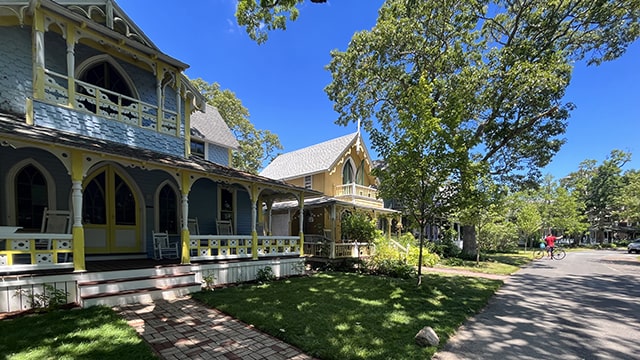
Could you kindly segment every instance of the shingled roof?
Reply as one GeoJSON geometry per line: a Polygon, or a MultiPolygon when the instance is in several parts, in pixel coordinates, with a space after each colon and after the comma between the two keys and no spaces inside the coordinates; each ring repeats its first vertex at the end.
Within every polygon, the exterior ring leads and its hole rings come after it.
{"type": "Polygon", "coordinates": [[[26,125],[24,117],[0,112],[0,145],[10,145],[12,140],[46,144],[53,144],[95,152],[99,154],[108,154],[122,158],[135,160],[145,163],[205,173],[213,174],[226,179],[231,183],[235,179],[260,183],[287,191],[303,191],[310,195],[320,194],[315,191],[294,186],[281,181],[255,175],[217,164],[195,157],[189,159],[157,152],[146,149],[129,146],[114,142],[40,126],[26,125]]]}
{"type": "Polygon", "coordinates": [[[358,132],[356,132],[301,149],[280,155],[273,160],[259,175],[270,178],[283,180],[326,171],[332,168],[335,163],[343,154],[360,136],[358,132]]]}
{"type": "Polygon", "coordinates": [[[227,124],[220,114],[217,108],[206,103],[206,112],[196,112],[191,115],[191,136],[223,147],[234,149],[238,149],[239,144],[237,140],[227,124]]]}

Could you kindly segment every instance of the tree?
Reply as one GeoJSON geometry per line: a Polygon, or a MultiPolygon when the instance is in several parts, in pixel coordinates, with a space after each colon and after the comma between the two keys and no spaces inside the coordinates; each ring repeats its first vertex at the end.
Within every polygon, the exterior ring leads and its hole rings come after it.
{"type": "Polygon", "coordinates": [[[542,217],[538,208],[537,199],[532,195],[530,191],[518,192],[511,195],[507,205],[512,209],[511,217],[518,233],[524,241],[525,249],[526,250],[532,238],[539,237],[542,224],[542,217]]]}
{"type": "Polygon", "coordinates": [[[234,93],[227,89],[221,91],[219,83],[210,84],[199,78],[191,81],[196,88],[206,97],[208,103],[217,108],[220,114],[232,131],[239,143],[239,151],[233,152],[232,166],[238,169],[252,173],[257,174],[262,167],[263,162],[271,161],[276,156],[275,151],[280,150],[283,148],[277,135],[267,130],[258,130],[249,120],[249,111],[243,106],[241,102],[234,93]]]}
{"type": "Polygon", "coordinates": [[[619,210],[618,214],[621,218],[631,222],[640,222],[640,170],[630,170],[625,173],[622,178],[622,182],[623,184],[620,192],[616,197],[615,202],[619,210]]]}
{"type": "MultiPolygon", "coordinates": [[[[562,138],[572,105],[561,100],[570,81],[573,62],[586,58],[589,63],[597,64],[620,56],[629,44],[638,37],[640,4],[635,0],[586,2],[578,0],[557,2],[538,0],[523,2],[501,1],[416,1],[408,9],[406,0],[389,0],[382,6],[376,26],[372,30],[355,33],[346,52],[333,51],[329,66],[333,79],[325,89],[339,115],[337,123],[343,125],[361,120],[366,130],[379,139],[390,133],[389,128],[399,135],[410,117],[423,123],[425,114],[446,124],[450,140],[446,146],[446,162],[455,157],[458,168],[435,166],[431,176],[436,179],[446,177],[455,189],[459,208],[468,207],[477,195],[477,181],[486,176],[520,186],[530,184],[540,177],[540,168],[546,165],[564,142],[562,138]],[[418,99],[423,99],[429,111],[407,104],[407,93],[418,99]]],[[[470,254],[475,252],[474,224],[466,224],[463,233],[464,252],[470,254]]],[[[430,144],[438,143],[441,133],[433,131],[424,139],[430,144]]],[[[374,142],[373,149],[383,152],[374,142]]]]}
{"type": "MultiPolygon", "coordinates": [[[[286,30],[287,21],[295,21],[299,14],[298,5],[303,3],[305,0],[238,0],[236,12],[236,18],[239,25],[245,27],[250,38],[260,44],[265,42],[268,38],[268,32],[276,29],[286,30]]],[[[310,0],[311,3],[324,3],[328,0],[310,0]]]]}

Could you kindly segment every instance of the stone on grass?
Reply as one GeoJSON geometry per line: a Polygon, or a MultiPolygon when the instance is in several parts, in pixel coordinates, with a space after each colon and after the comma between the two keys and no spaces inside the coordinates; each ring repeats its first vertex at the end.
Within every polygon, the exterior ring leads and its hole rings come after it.
{"type": "Polygon", "coordinates": [[[425,326],[416,334],[415,339],[416,343],[420,346],[424,347],[431,346],[435,346],[439,344],[439,337],[431,327],[425,326]]]}

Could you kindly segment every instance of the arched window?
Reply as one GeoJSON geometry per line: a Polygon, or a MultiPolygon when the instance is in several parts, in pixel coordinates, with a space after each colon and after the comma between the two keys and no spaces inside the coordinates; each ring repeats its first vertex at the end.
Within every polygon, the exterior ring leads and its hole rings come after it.
{"type": "Polygon", "coordinates": [[[106,224],[106,192],[105,190],[106,184],[105,180],[106,176],[105,172],[101,172],[90,181],[83,192],[83,211],[84,217],[83,222],[86,224],[106,224]]]}
{"type": "Polygon", "coordinates": [[[158,231],[167,231],[172,234],[178,233],[178,199],[174,188],[168,184],[164,184],[158,193],[157,205],[158,207],[158,231]]]}
{"type": "Polygon", "coordinates": [[[132,191],[128,185],[118,174],[114,174],[115,188],[115,203],[116,225],[136,225],[136,200],[132,191]]]}
{"type": "Polygon", "coordinates": [[[47,207],[48,201],[47,181],[41,172],[34,166],[30,164],[19,171],[15,177],[16,215],[17,220],[16,225],[31,230],[40,229],[44,208],[47,207]]]}
{"type": "MultiPolygon", "coordinates": [[[[119,100],[119,95],[124,95],[132,98],[136,97],[133,91],[132,85],[125,76],[120,68],[107,57],[102,56],[98,58],[93,58],[85,62],[78,70],[78,79],[83,82],[110,91],[103,94],[111,103],[123,106],[127,106],[132,103],[130,100],[122,98],[119,100]]],[[[87,110],[93,113],[97,113],[96,109],[96,90],[81,83],[77,83],[77,93],[82,95],[78,97],[78,106],[87,110]]],[[[108,106],[102,105],[100,107],[101,112],[116,113],[118,109],[113,109],[108,106]]],[[[97,100],[101,103],[106,102],[99,96],[97,100]]]]}
{"type": "Polygon", "coordinates": [[[348,159],[345,163],[342,174],[342,183],[345,184],[349,184],[354,182],[354,176],[353,165],[351,159],[348,159]]]}

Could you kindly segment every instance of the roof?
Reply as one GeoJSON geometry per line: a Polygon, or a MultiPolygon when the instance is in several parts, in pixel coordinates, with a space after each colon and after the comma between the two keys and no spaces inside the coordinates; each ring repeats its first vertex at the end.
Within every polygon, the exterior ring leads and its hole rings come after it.
{"type": "Polygon", "coordinates": [[[205,112],[196,112],[191,115],[191,136],[202,140],[211,143],[224,147],[234,149],[238,149],[239,143],[225,121],[220,114],[216,107],[215,107],[206,103],[205,112]]]}
{"type": "Polygon", "coordinates": [[[360,136],[359,132],[356,132],[291,152],[282,154],[275,158],[259,175],[275,179],[288,179],[326,171],[332,168],[336,162],[343,154],[360,136]]]}
{"type": "Polygon", "coordinates": [[[186,158],[162,153],[83,135],[74,134],[56,129],[39,126],[27,125],[23,117],[0,112],[0,145],[12,146],[12,141],[48,144],[52,144],[120,157],[121,158],[137,160],[144,164],[175,168],[216,175],[234,182],[234,180],[256,182],[272,186],[287,191],[298,192],[302,191],[309,195],[319,195],[319,192],[295,186],[281,181],[263,177],[207,161],[196,157],[186,158]]]}
{"type": "MultiPolygon", "coordinates": [[[[333,204],[339,205],[345,207],[363,209],[377,211],[381,213],[400,213],[400,211],[388,208],[382,208],[360,204],[355,204],[352,202],[340,200],[336,198],[327,196],[319,196],[321,197],[307,198],[304,199],[304,208],[307,209],[317,207],[324,207],[333,204]]],[[[272,211],[277,211],[293,209],[299,209],[299,205],[297,201],[280,201],[272,204],[272,211]]]]}

